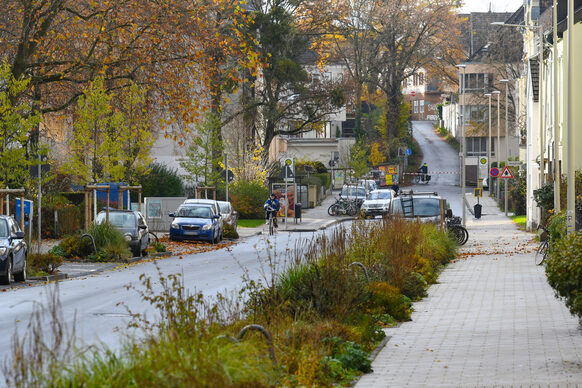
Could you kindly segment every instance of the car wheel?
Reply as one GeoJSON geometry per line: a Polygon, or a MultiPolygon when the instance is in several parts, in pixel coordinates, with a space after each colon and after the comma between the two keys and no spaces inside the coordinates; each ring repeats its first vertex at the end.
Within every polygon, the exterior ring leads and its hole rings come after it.
{"type": "Polygon", "coordinates": [[[9,285],[12,281],[12,261],[10,257],[7,258],[8,261],[7,264],[6,272],[7,270],[6,275],[0,276],[0,284],[5,285],[9,285]]]}
{"type": "Polygon", "coordinates": [[[26,270],[27,268],[27,262],[25,258],[23,268],[21,272],[14,274],[14,280],[18,282],[25,282],[27,278],[26,270]]]}

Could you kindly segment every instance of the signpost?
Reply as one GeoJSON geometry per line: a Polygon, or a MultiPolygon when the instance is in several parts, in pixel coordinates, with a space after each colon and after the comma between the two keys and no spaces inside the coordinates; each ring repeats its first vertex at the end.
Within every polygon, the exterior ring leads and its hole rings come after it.
{"type": "Polygon", "coordinates": [[[289,199],[288,182],[294,182],[294,162],[293,158],[285,158],[283,161],[284,176],[285,186],[286,204],[285,209],[285,229],[289,228],[288,227],[288,223],[289,203],[290,203],[289,199]]]}
{"type": "Polygon", "coordinates": [[[501,174],[500,178],[513,179],[514,177],[511,171],[508,166],[505,166],[502,173],[501,174]]]}

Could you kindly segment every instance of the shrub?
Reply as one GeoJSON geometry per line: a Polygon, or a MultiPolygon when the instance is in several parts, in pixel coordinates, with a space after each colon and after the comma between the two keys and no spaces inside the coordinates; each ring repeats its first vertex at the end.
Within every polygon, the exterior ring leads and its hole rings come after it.
{"type": "Polygon", "coordinates": [[[94,238],[96,248],[98,252],[101,251],[103,256],[97,255],[98,261],[107,261],[111,260],[116,261],[125,259],[131,256],[130,255],[128,245],[122,233],[109,223],[106,222],[98,224],[93,224],[87,232],[89,234],[94,238]]]}
{"type": "Polygon", "coordinates": [[[521,171],[517,172],[513,171],[512,172],[515,178],[511,180],[511,184],[508,195],[511,200],[511,209],[515,215],[526,215],[526,207],[527,187],[526,176],[525,172],[521,171]]]}
{"type": "Polygon", "coordinates": [[[369,304],[373,312],[380,314],[387,313],[398,320],[410,320],[411,304],[409,299],[400,293],[399,289],[385,282],[373,282],[368,285],[368,289],[370,293],[370,299],[369,304]]]}
{"type": "Polygon", "coordinates": [[[241,218],[253,219],[264,218],[264,211],[263,206],[269,194],[267,187],[256,181],[251,182],[245,181],[241,181],[232,185],[230,196],[232,204],[239,214],[241,218]]]}
{"type": "Polygon", "coordinates": [[[184,188],[183,183],[176,169],[172,169],[160,163],[152,163],[146,173],[140,177],[138,179],[142,187],[142,195],[145,197],[179,197],[184,195],[184,188]]]}
{"type": "Polygon", "coordinates": [[[237,230],[229,224],[228,223],[224,223],[224,227],[223,236],[225,238],[238,239],[239,237],[237,230]]]}
{"type": "Polygon", "coordinates": [[[61,241],[58,246],[54,247],[52,252],[57,255],[69,258],[74,257],[84,257],[91,253],[93,249],[92,245],[89,239],[85,238],[80,242],[80,234],[78,235],[73,235],[65,236],[61,241]]]}
{"type": "Polygon", "coordinates": [[[427,282],[421,274],[417,272],[411,272],[406,280],[402,290],[403,294],[413,300],[417,300],[421,298],[426,296],[426,290],[427,282]]]}
{"type": "Polygon", "coordinates": [[[555,243],[546,265],[546,274],[548,279],[548,283],[554,288],[557,296],[563,298],[567,306],[572,314],[582,317],[582,232],[578,232],[566,236],[555,243]]]}
{"type": "Polygon", "coordinates": [[[165,252],[167,251],[167,247],[162,243],[158,242],[154,242],[151,244],[156,252],[165,252]]]}
{"type": "Polygon", "coordinates": [[[368,358],[368,354],[362,350],[360,346],[350,341],[343,341],[343,339],[338,337],[324,338],[324,344],[330,345],[332,358],[340,362],[344,368],[359,371],[365,373],[371,372],[371,362],[368,358]]]}
{"type": "Polygon", "coordinates": [[[32,274],[40,272],[51,274],[60,266],[62,265],[63,261],[62,257],[49,252],[45,254],[28,254],[27,259],[27,263],[29,267],[32,274]]]}

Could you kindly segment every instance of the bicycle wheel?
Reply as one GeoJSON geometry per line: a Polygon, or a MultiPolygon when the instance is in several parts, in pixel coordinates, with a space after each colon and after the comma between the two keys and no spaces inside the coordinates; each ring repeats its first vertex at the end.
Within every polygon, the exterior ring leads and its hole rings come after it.
{"type": "Polygon", "coordinates": [[[356,216],[358,213],[358,209],[356,205],[352,203],[350,203],[347,208],[346,211],[346,213],[350,216],[356,216]]]}
{"type": "Polygon", "coordinates": [[[464,238],[461,244],[459,245],[464,245],[468,240],[469,236],[468,232],[464,227],[460,226],[460,227],[462,230],[464,234],[464,238]]]}
{"type": "Polygon", "coordinates": [[[464,228],[458,226],[454,226],[449,229],[449,234],[450,234],[452,238],[457,244],[462,245],[465,237],[465,233],[463,231],[464,228]]]}
{"type": "Polygon", "coordinates": [[[328,213],[330,216],[334,216],[337,215],[337,209],[338,205],[336,204],[332,204],[328,209],[328,213]]]}
{"type": "Polygon", "coordinates": [[[274,222],[272,216],[269,220],[269,235],[273,235],[274,233],[274,222]]]}
{"type": "Polygon", "coordinates": [[[543,240],[540,244],[536,252],[535,257],[535,264],[538,265],[542,265],[545,260],[548,254],[549,242],[548,240],[543,240]]]}
{"type": "Polygon", "coordinates": [[[417,184],[420,183],[421,178],[420,175],[416,175],[414,178],[414,182],[417,184]]]}

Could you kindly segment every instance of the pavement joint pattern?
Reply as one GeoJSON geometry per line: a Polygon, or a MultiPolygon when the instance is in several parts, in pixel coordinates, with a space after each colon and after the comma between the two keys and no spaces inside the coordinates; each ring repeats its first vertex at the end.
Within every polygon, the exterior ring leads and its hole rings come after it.
{"type": "Polygon", "coordinates": [[[461,248],[459,258],[442,272],[436,284],[430,287],[427,298],[415,303],[412,321],[384,330],[391,338],[373,362],[373,372],[362,377],[355,387],[534,387],[582,387],[582,331],[579,322],[555,296],[545,277],[544,268],[534,265],[536,243],[531,234],[520,230],[497,210],[493,200],[488,197],[485,201],[489,211],[488,218],[468,220],[469,243],[461,248]]]}

